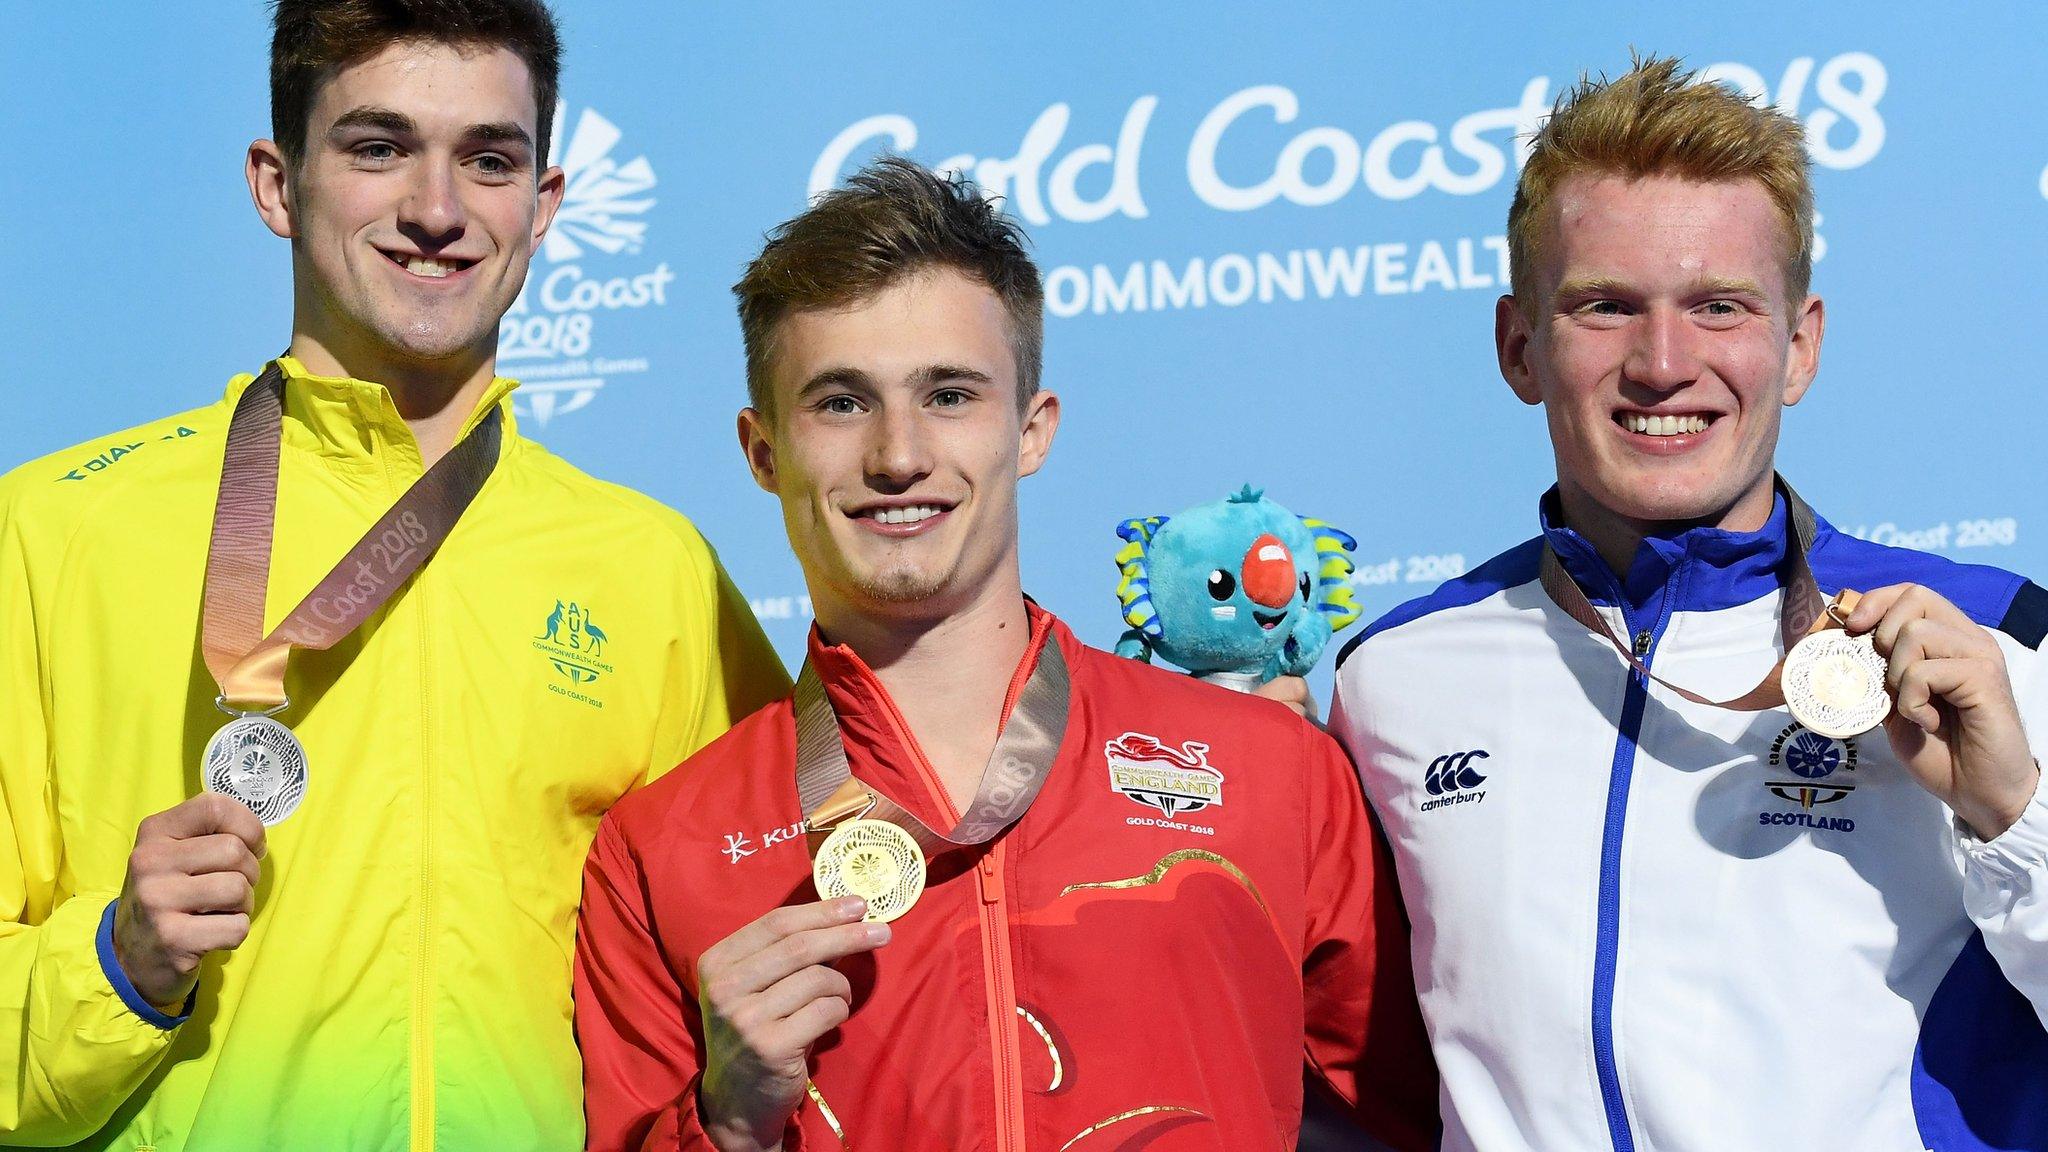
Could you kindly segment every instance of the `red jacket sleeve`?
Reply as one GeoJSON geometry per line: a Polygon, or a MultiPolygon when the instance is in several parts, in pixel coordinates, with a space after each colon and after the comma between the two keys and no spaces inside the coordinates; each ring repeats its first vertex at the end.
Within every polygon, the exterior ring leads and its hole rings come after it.
{"type": "Polygon", "coordinates": [[[1311,1067],[1350,1109],[1356,1122],[1395,1150],[1433,1150],[1438,1133],[1437,1078],[1413,983],[1407,930],[1389,850],[1368,812],[1353,769],[1334,739],[1305,725],[1309,736],[1304,758],[1307,768],[1308,938],[1303,946],[1307,1057],[1311,1067]]]}
{"type": "MultiPolygon", "coordinates": [[[[715,1152],[696,1111],[701,1070],[701,1026],[694,994],[686,991],[668,964],[653,934],[644,873],[614,819],[603,820],[586,865],[575,960],[575,1026],[584,1064],[587,1148],[595,1152],[715,1152]]],[[[794,1122],[783,1144],[784,1152],[801,1152],[802,1140],[794,1122]]]]}

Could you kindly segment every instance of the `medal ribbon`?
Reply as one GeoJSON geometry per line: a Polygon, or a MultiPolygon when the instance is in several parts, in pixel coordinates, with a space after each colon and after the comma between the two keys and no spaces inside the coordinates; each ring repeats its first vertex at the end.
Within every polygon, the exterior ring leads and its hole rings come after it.
{"type": "Polygon", "coordinates": [[[813,667],[807,661],[795,685],[797,740],[796,779],[807,831],[821,832],[848,818],[882,819],[904,829],[930,858],[948,849],[985,843],[1022,816],[1043,786],[1064,737],[1069,716],[1070,674],[1057,642],[1048,637],[991,754],[975,796],[959,823],[948,832],[935,831],[907,810],[853,778],[836,714],[813,667]]]}
{"type": "MultiPolygon", "coordinates": [[[[1791,540],[1786,559],[1789,572],[1784,591],[1780,625],[1782,646],[1786,654],[1805,636],[1842,625],[1861,595],[1845,588],[1831,601],[1823,601],[1808,560],[1817,527],[1813,511],[1782,478],[1774,476],[1774,484],[1786,499],[1791,540]]],[[[1785,706],[1782,681],[1785,663],[1783,653],[1762,681],[1743,695],[1727,700],[1714,700],[1663,679],[1651,672],[1625,640],[1618,638],[1573,579],[1546,540],[1541,561],[1540,578],[1543,589],[1558,606],[1589,631],[1606,639],[1637,673],[1692,703],[1733,711],[1764,711],[1785,706]]]]}
{"type": "Polygon", "coordinates": [[[284,413],[284,373],[273,361],[241,396],[231,417],[205,572],[202,645],[206,665],[220,687],[222,706],[236,711],[269,712],[288,704],[283,681],[292,648],[328,649],[380,608],[443,542],[496,466],[502,434],[502,416],[496,408],[405,492],[268,636],[261,634],[274,532],[284,413]]]}

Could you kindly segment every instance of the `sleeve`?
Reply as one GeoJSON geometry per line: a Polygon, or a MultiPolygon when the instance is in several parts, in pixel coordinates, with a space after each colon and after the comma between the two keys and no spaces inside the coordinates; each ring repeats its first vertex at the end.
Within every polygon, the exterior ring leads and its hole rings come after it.
{"type": "MultiPolygon", "coordinates": [[[[2048,789],[2038,785],[2034,796],[2016,823],[1991,841],[1980,840],[1961,820],[1955,820],[1956,852],[1963,871],[1965,908],[2009,983],[2026,996],[2044,1027],[2048,1027],[2048,789]]],[[[2037,653],[2024,649],[2019,656],[2009,652],[2008,666],[2026,673],[2015,686],[2030,744],[2038,762],[2048,762],[2048,668],[2037,653]]]]}
{"type": "MultiPolygon", "coordinates": [[[[607,818],[601,825],[586,866],[574,971],[575,1028],[584,1066],[587,1148],[592,1152],[716,1152],[699,1118],[697,1089],[701,1076],[701,1025],[694,996],[687,994],[665,961],[649,923],[644,875],[614,820],[607,818]]],[[[794,1117],[783,1142],[783,1152],[802,1152],[804,1142],[794,1117]]]]}
{"type": "Polygon", "coordinates": [[[743,594],[737,589],[711,549],[693,527],[688,529],[700,571],[685,583],[681,631],[671,644],[669,683],[677,688],[667,696],[672,703],[659,718],[645,783],[660,777],[751,713],[788,694],[792,683],[743,594]]]}
{"type": "Polygon", "coordinates": [[[0,1143],[34,1146],[68,1145],[95,1133],[148,1076],[167,1050],[182,1017],[164,1017],[138,997],[113,959],[110,928],[115,891],[60,892],[57,879],[63,855],[50,789],[49,691],[42,674],[42,635],[18,515],[0,502],[0,682],[7,704],[0,708],[0,797],[7,810],[0,824],[0,1049],[8,1054],[0,1101],[0,1143]]]}
{"type": "Polygon", "coordinates": [[[1411,973],[1406,918],[1399,901],[1389,849],[1367,812],[1356,778],[1341,749],[1328,736],[1304,725],[1310,802],[1306,822],[1308,865],[1308,936],[1304,948],[1306,1051],[1312,1075],[1321,1079],[1367,1132],[1400,1152],[1434,1149],[1438,1131],[1437,1079],[1411,973]]]}

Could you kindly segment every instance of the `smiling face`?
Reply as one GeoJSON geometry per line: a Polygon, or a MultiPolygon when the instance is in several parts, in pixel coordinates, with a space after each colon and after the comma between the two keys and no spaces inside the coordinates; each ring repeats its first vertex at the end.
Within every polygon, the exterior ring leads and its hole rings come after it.
{"type": "Polygon", "coordinates": [[[777,324],[771,363],[772,416],[748,408],[740,417],[740,438],[759,485],[780,497],[789,540],[802,566],[821,625],[845,611],[868,617],[936,619],[959,611],[979,597],[1019,595],[1017,481],[1042,465],[1058,423],[1058,400],[1042,390],[1021,407],[1008,316],[994,292],[956,271],[942,267],[914,274],[847,308],[793,312],[777,324]]]}
{"type": "Polygon", "coordinates": [[[1698,522],[1744,531],[1761,527],[1771,511],[1773,462],[1783,408],[1799,401],[1817,371],[1824,316],[1819,297],[1786,300],[1787,228],[1763,186],[1755,180],[1707,183],[1672,178],[1575,175],[1558,188],[1542,230],[1529,301],[1504,296],[1497,306],[1497,343],[1502,372],[1522,401],[1545,406],[1567,521],[1596,540],[1698,522]]]}
{"type": "Polygon", "coordinates": [[[304,156],[293,164],[268,140],[251,147],[249,169],[252,192],[269,227],[294,242],[295,347],[308,342],[351,374],[382,380],[446,366],[465,372],[494,359],[497,325],[523,285],[530,258],[562,198],[561,170],[540,171],[533,84],[526,64],[511,50],[406,40],[338,69],[320,87],[311,106],[304,156]]]}

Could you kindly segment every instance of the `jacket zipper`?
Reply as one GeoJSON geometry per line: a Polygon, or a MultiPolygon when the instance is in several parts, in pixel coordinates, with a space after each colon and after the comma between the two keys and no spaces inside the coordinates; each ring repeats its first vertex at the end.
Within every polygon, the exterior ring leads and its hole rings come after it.
{"type": "Polygon", "coordinates": [[[427,603],[417,575],[406,590],[416,607],[416,621],[419,629],[421,742],[419,755],[420,777],[420,839],[418,915],[412,1011],[411,1119],[409,1149],[413,1152],[432,1152],[435,1146],[436,1102],[434,1075],[433,997],[435,896],[433,872],[435,793],[431,761],[433,725],[427,603]]]}
{"type": "Polygon", "coordinates": [[[1021,1058],[1016,1020],[1018,1015],[1014,981],[1010,968],[1010,942],[1002,863],[1006,845],[1000,839],[985,853],[978,865],[986,991],[996,1095],[996,1152],[1022,1152],[1024,1145],[1024,1122],[1020,1072],[1021,1058]]]}
{"type": "MultiPolygon", "coordinates": [[[[1635,1152],[1633,1134],[1620,1084],[1613,1034],[1613,1005],[1621,913],[1621,851],[1633,768],[1649,688],[1645,675],[1630,668],[1612,763],[1602,836],[1597,911],[1594,976],[1590,1022],[1596,1072],[1613,1152],[1635,1152]]],[[[1633,630],[1632,649],[1645,668],[1650,666],[1675,597],[1676,574],[1667,585],[1654,627],[1633,630]]],[[[1626,628],[1633,628],[1620,587],[1610,580],[1610,587],[1626,628]]]]}
{"type": "MultiPolygon", "coordinates": [[[[1005,840],[997,838],[976,864],[984,973],[984,994],[988,1012],[995,1095],[996,1152],[1024,1152],[1024,1115],[1019,1072],[1021,1053],[1016,1024],[1017,1007],[1014,977],[1010,967],[1010,941],[1003,871],[1005,840]]],[[[942,780],[921,749],[892,698],[876,683],[873,690],[901,745],[909,751],[928,788],[950,820],[960,819],[942,780]]],[[[1022,672],[1013,681],[1002,713],[1005,722],[1026,677],[1022,672]]]]}

